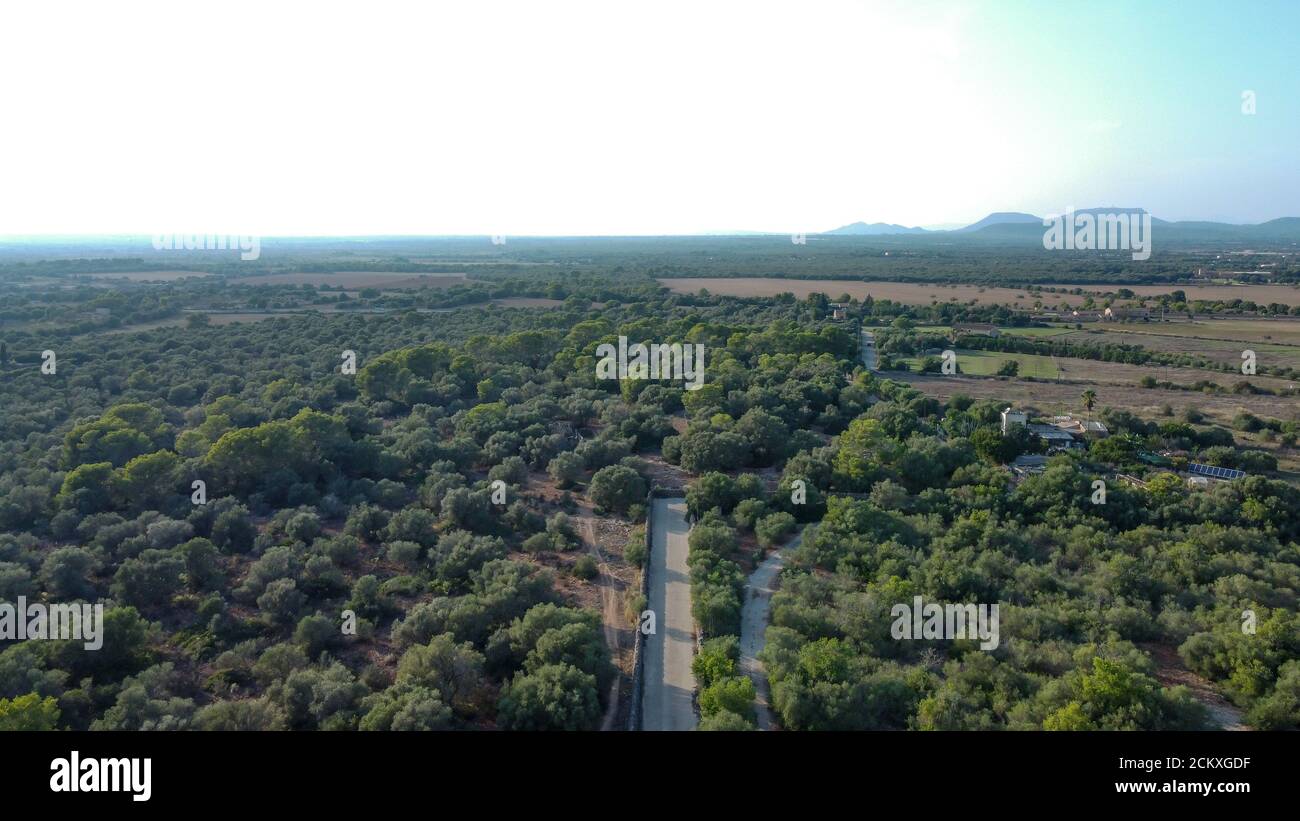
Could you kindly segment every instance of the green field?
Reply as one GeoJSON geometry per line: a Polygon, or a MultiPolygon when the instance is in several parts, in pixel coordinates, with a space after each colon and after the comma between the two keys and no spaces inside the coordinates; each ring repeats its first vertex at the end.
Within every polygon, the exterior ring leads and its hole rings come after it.
{"type": "Polygon", "coordinates": [[[1066,335],[1075,332],[1074,329],[1067,327],[1051,327],[1047,328],[1031,327],[1023,328],[1004,328],[1000,329],[1001,333],[1017,336],[1042,338],[1066,335]]]}
{"type": "MultiPolygon", "coordinates": [[[[1038,355],[957,349],[957,361],[960,372],[968,375],[983,376],[996,375],[1001,364],[1008,360],[1016,360],[1020,366],[1018,376],[1045,379],[1056,379],[1059,375],[1059,370],[1051,357],[1038,355]]],[[[921,357],[904,358],[913,372],[919,369],[921,357]]]]}
{"type": "MultiPolygon", "coordinates": [[[[1282,344],[1300,345],[1300,321],[1243,319],[1206,320],[1190,322],[1134,323],[1127,329],[1152,334],[1192,338],[1238,340],[1248,342],[1270,341],[1282,344]]],[[[1126,329],[1124,325],[1106,327],[1116,330],[1126,329]]]]}
{"type": "MultiPolygon", "coordinates": [[[[1078,329],[1068,324],[1058,324],[1051,327],[999,327],[1001,335],[1037,340],[1059,340],[1082,344],[1114,343],[1140,347],[1157,353],[1202,357],[1221,364],[1237,365],[1242,350],[1247,346],[1259,355],[1262,363],[1272,367],[1300,368],[1300,322],[1244,319],[1190,322],[1112,323],[1090,323],[1078,329]]],[[[917,325],[915,332],[950,336],[951,325],[917,325]]],[[[1055,373],[1055,367],[1049,363],[1044,369],[1022,360],[1023,374],[1036,376],[1041,372],[1055,373]]],[[[967,372],[976,373],[980,363],[972,363],[967,372]]],[[[1011,355],[990,354],[1007,358],[1011,355]]]]}
{"type": "MultiPolygon", "coordinates": [[[[1002,334],[1027,337],[1047,337],[1058,336],[1073,333],[1074,329],[1067,327],[1052,327],[1048,328],[1036,327],[1000,327],[998,331],[1002,334]]],[[[947,334],[951,333],[951,326],[924,325],[916,327],[916,331],[922,333],[947,334]]]]}

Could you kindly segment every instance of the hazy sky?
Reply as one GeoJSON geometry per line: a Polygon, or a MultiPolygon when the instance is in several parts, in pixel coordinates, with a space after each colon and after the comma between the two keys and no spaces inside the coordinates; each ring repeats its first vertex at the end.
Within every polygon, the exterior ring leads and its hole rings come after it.
{"type": "Polygon", "coordinates": [[[703,0],[492,2],[54,2],[0,4],[0,234],[216,232],[274,234],[653,234],[728,230],[819,231],[857,220],[926,224],[971,222],[994,210],[1061,212],[1068,206],[1140,206],[1164,218],[1255,222],[1300,212],[1300,2],[1224,2],[753,2],[703,0]],[[1241,113],[1244,90],[1256,92],[1256,114],[1241,113]]]}

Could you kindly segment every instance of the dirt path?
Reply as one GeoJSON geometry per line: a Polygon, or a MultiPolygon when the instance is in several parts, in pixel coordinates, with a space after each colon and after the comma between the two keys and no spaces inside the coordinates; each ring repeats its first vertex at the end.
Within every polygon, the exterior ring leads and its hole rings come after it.
{"type": "Polygon", "coordinates": [[[1153,643],[1139,643],[1139,647],[1149,653],[1157,665],[1156,678],[1165,687],[1184,685],[1190,690],[1193,698],[1208,709],[1211,720],[1219,729],[1231,731],[1243,731],[1251,729],[1246,725],[1243,712],[1220,694],[1211,682],[1187,669],[1175,649],[1167,646],[1153,643]]]}
{"type": "Polygon", "coordinates": [[[772,730],[773,726],[770,704],[770,692],[768,680],[762,664],[758,657],[764,646],[766,629],[768,625],[771,598],[776,580],[784,564],[784,556],[798,547],[807,529],[805,528],[786,545],[773,551],[751,574],[746,585],[745,600],[742,607],[740,647],[740,671],[750,677],[754,684],[756,693],[756,717],[759,730],[772,730]]]}
{"type": "Polygon", "coordinates": [[[657,616],[656,634],[646,637],[645,649],[642,729],[647,730],[692,730],[698,722],[693,703],[695,684],[691,667],[695,649],[694,624],[691,610],[689,578],[687,564],[689,526],[686,520],[686,504],[683,498],[653,499],[652,510],[653,536],[649,561],[649,607],[657,616]]]}
{"type": "MultiPolygon", "coordinates": [[[[613,659],[617,660],[621,647],[622,608],[619,582],[610,572],[608,564],[603,559],[591,517],[583,516],[580,520],[588,551],[597,561],[599,572],[597,583],[600,592],[602,623],[605,639],[613,659]]],[[[614,728],[618,716],[621,677],[614,677],[608,697],[608,705],[602,720],[601,731],[608,731],[614,728]]]]}

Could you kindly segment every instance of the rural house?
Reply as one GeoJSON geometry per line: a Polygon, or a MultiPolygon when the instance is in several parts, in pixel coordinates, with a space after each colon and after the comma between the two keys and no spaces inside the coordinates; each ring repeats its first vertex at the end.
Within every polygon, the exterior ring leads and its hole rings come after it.
{"type": "Polygon", "coordinates": [[[954,337],[964,335],[979,335],[991,337],[996,337],[1000,334],[998,329],[994,324],[980,323],[955,323],[952,327],[952,332],[954,337]]]}
{"type": "Polygon", "coordinates": [[[1027,422],[1027,415],[1023,412],[1014,410],[1010,407],[1006,407],[1001,413],[1001,432],[1003,436],[1007,435],[1010,427],[1013,425],[1025,425],[1027,422]]]}
{"type": "Polygon", "coordinates": [[[1103,319],[1107,321],[1146,321],[1150,319],[1150,309],[1141,307],[1131,308],[1121,308],[1109,307],[1104,310],[1103,319]]]}

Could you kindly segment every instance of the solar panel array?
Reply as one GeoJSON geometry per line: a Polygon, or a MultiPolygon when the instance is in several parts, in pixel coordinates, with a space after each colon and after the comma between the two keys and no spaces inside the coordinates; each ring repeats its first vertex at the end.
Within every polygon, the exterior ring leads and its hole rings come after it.
{"type": "Polygon", "coordinates": [[[1247,476],[1246,472],[1241,470],[1207,465],[1195,463],[1189,463],[1188,468],[1189,472],[1227,480],[1242,478],[1247,476]]]}

